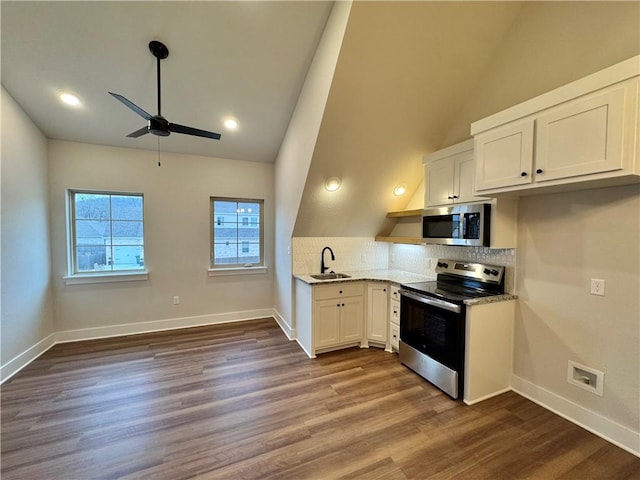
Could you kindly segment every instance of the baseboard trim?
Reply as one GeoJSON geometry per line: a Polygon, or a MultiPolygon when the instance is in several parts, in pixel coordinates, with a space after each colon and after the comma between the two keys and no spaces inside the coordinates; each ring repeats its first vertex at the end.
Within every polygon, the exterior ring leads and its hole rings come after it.
{"type": "Polygon", "coordinates": [[[280,326],[273,308],[235,312],[150,321],[101,327],[61,331],[53,333],[15,357],[0,367],[0,384],[2,384],[56,344],[145,333],[226,323],[245,321],[270,317],[275,318],[280,326]]]}
{"type": "Polygon", "coordinates": [[[512,389],[511,387],[507,387],[498,391],[493,392],[482,397],[477,398],[470,401],[466,400],[462,400],[465,404],[470,406],[481,402],[485,400],[489,399],[507,392],[511,391],[512,389]]]}
{"type": "Polygon", "coordinates": [[[512,375],[511,382],[513,391],[583,428],[640,458],[640,432],[634,431],[582,406],[556,394],[542,387],[536,385],[516,375],[512,375]]]}
{"type": "Polygon", "coordinates": [[[284,332],[288,339],[292,341],[296,338],[296,333],[294,328],[293,330],[287,321],[282,316],[275,308],[273,311],[273,316],[283,332],[284,332]]]}
{"type": "Polygon", "coordinates": [[[0,367],[0,384],[5,382],[56,344],[56,334],[52,333],[46,337],[13,358],[0,367]]]}

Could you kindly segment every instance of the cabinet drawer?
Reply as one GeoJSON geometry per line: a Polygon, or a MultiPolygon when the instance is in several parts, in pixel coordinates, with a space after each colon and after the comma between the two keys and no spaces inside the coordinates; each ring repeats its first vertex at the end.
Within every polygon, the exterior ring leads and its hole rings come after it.
{"type": "Polygon", "coordinates": [[[314,300],[323,300],[335,298],[364,295],[364,287],[363,283],[339,283],[341,284],[314,286],[313,295],[314,300]]]}
{"type": "Polygon", "coordinates": [[[390,285],[390,299],[400,301],[400,296],[399,291],[400,287],[395,285],[390,285]]]}
{"type": "Polygon", "coordinates": [[[392,323],[390,323],[390,344],[393,350],[398,351],[399,349],[399,338],[400,340],[399,333],[400,329],[398,324],[392,323]]]}
{"type": "Polygon", "coordinates": [[[396,300],[390,300],[389,311],[389,321],[393,323],[399,324],[400,322],[400,302],[396,300]]]}

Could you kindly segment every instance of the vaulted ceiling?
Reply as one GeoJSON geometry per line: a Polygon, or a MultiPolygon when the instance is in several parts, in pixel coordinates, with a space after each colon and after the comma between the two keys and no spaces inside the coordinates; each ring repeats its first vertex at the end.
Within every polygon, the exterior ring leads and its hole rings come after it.
{"type": "Polygon", "coordinates": [[[160,40],[169,48],[169,55],[162,63],[162,113],[169,121],[223,133],[220,141],[177,134],[159,139],[162,151],[262,162],[274,162],[332,5],[329,1],[297,2],[227,1],[202,2],[180,1],[113,1],[59,2],[1,1],[1,37],[2,84],[48,138],[96,144],[154,150],[158,148],[158,137],[152,135],[129,139],[126,135],[144,126],[146,122],[109,95],[108,91],[121,94],[152,115],[157,113],[156,62],[148,47],[150,40],[160,40]],[[59,102],[56,93],[67,90],[81,98],[83,107],[70,109],[59,102]],[[223,119],[234,116],[240,124],[236,131],[224,130],[223,119]]]}

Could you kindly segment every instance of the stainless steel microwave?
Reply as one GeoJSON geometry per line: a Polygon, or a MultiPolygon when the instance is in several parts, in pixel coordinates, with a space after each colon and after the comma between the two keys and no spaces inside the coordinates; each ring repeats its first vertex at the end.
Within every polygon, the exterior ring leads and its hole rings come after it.
{"type": "Polygon", "coordinates": [[[475,204],[461,204],[438,208],[432,208],[423,210],[422,227],[422,239],[424,243],[431,244],[474,246],[490,246],[490,231],[491,203],[477,203],[475,204]]]}

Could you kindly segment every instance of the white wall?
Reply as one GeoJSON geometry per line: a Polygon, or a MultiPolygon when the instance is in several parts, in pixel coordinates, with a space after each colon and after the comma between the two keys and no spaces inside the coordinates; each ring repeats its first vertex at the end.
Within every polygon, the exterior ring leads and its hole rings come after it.
{"type": "MultiPolygon", "coordinates": [[[[517,262],[517,292],[519,298],[515,332],[514,374],[535,387],[527,393],[547,393],[569,406],[575,404],[635,432],[640,432],[640,186],[627,186],[521,198],[519,206],[517,262]],[[566,382],[568,360],[605,372],[604,394],[601,398],[566,382]],[[605,297],[589,295],[591,278],[605,279],[605,297]]],[[[640,454],[640,445],[636,444],[636,452],[640,454]]]]}
{"type": "Polygon", "coordinates": [[[10,360],[47,338],[53,331],[53,308],[51,284],[51,266],[49,244],[48,197],[47,174],[46,139],[2,86],[1,92],[2,138],[1,193],[1,229],[2,233],[1,250],[1,350],[2,378],[13,372],[5,369],[10,360]]]}
{"type": "MultiPolygon", "coordinates": [[[[273,165],[262,163],[163,153],[161,166],[157,167],[157,153],[145,151],[50,140],[49,144],[52,251],[56,330],[62,331],[173,319],[189,319],[186,324],[206,323],[222,320],[251,318],[273,312],[273,234],[274,230],[273,165]],[[63,277],[67,272],[67,248],[65,192],[69,188],[144,193],[145,237],[145,265],[150,273],[148,281],[83,285],[66,285],[63,277]],[[207,272],[210,255],[210,196],[221,196],[265,199],[265,258],[270,271],[266,274],[209,277],[207,272]],[[175,294],[181,297],[181,304],[173,305],[172,298],[175,294]]],[[[135,330],[146,329],[143,324],[135,330]]]]}
{"type": "Polygon", "coordinates": [[[275,164],[275,187],[276,203],[275,238],[276,288],[274,302],[277,318],[283,328],[290,334],[294,334],[295,324],[293,317],[293,288],[291,254],[292,235],[310,164],[339,53],[351,6],[351,1],[341,1],[334,4],[298,100],[275,164]]]}

